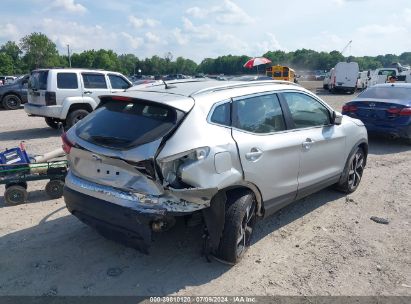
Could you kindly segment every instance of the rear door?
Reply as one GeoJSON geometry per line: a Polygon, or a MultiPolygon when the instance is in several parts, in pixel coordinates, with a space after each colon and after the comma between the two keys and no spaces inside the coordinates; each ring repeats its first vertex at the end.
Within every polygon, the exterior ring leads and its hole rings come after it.
{"type": "Polygon", "coordinates": [[[32,104],[39,105],[46,105],[45,96],[45,94],[47,90],[49,70],[36,70],[31,73],[28,86],[28,102],[32,104]]]}
{"type": "Polygon", "coordinates": [[[298,177],[298,198],[314,192],[324,187],[325,184],[330,183],[339,178],[345,164],[346,159],[342,156],[345,149],[345,134],[341,125],[331,125],[330,110],[323,105],[320,101],[305,93],[301,92],[294,92],[290,91],[281,93],[281,98],[285,101],[295,135],[300,141],[299,151],[301,151],[300,166],[298,177]]]}
{"type": "Polygon", "coordinates": [[[271,214],[286,204],[294,200],[297,189],[297,180],[301,147],[300,135],[293,132],[288,132],[285,123],[282,109],[277,95],[273,93],[265,93],[234,99],[233,104],[232,118],[233,122],[232,135],[237,144],[245,180],[258,186],[263,198],[265,210],[267,215],[271,214]]]}
{"type": "Polygon", "coordinates": [[[82,95],[84,100],[91,98],[98,104],[99,102],[99,96],[106,95],[110,94],[110,90],[108,86],[108,79],[104,73],[92,72],[83,72],[81,74],[83,85],[83,90],[82,95]]]}

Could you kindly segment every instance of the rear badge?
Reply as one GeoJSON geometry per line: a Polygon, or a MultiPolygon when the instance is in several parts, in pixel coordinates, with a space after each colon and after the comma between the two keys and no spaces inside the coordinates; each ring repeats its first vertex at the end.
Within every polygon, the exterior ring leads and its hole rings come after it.
{"type": "Polygon", "coordinates": [[[375,107],[377,105],[374,103],[370,103],[369,106],[371,107],[375,107]]]}

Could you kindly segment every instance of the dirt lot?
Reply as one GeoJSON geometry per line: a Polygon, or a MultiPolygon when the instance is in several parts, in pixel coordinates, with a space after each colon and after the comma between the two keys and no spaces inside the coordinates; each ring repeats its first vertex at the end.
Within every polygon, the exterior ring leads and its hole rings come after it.
{"type": "MultiPolygon", "coordinates": [[[[45,182],[30,183],[29,203],[10,207],[4,205],[4,187],[0,185],[0,295],[254,295],[411,295],[411,148],[400,141],[381,139],[370,139],[369,161],[359,189],[348,197],[328,189],[290,205],[274,216],[257,224],[253,242],[242,262],[232,267],[215,262],[207,263],[201,255],[201,231],[197,228],[188,229],[179,224],[174,230],[157,236],[149,256],[103,238],[67,212],[62,199],[48,200],[43,190],[45,182]],[[389,219],[389,225],[378,224],[370,220],[371,215],[389,219]]],[[[60,145],[59,131],[49,129],[41,118],[28,118],[22,109],[15,111],[0,111],[0,150],[17,145],[22,140],[26,141],[30,153],[43,153],[60,145]]],[[[339,111],[343,103],[351,99],[353,95],[328,95],[320,89],[316,90],[320,83],[304,83],[339,111]]]]}

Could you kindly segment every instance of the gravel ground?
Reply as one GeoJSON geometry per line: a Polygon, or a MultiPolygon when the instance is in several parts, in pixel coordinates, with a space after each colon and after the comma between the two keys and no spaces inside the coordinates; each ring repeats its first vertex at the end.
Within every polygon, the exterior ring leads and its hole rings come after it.
{"type": "MultiPolygon", "coordinates": [[[[4,187],[0,185],[0,295],[411,295],[411,147],[400,141],[372,138],[370,142],[369,160],[359,189],[348,197],[329,189],[324,190],[289,206],[270,218],[257,224],[252,244],[241,263],[232,267],[215,262],[207,263],[201,255],[201,232],[199,228],[186,228],[180,224],[174,229],[156,237],[150,255],[145,255],[104,238],[69,214],[65,209],[63,199],[49,200],[43,190],[46,182],[34,182],[29,184],[30,193],[28,203],[16,206],[5,206],[3,198],[4,187]],[[377,224],[369,219],[372,215],[390,220],[388,225],[377,224]]],[[[22,109],[15,111],[0,111],[0,150],[15,146],[23,139],[31,153],[44,153],[60,145],[59,131],[49,129],[41,118],[28,118],[22,109]]],[[[336,109],[340,110],[343,103],[351,99],[353,95],[329,95],[320,88],[321,82],[306,82],[302,84],[315,92],[336,109]]]]}

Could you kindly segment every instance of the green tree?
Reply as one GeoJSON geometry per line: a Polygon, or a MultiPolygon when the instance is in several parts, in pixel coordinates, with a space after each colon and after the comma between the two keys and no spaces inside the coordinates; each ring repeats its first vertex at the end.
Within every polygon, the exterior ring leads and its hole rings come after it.
{"type": "Polygon", "coordinates": [[[123,74],[128,75],[133,75],[137,73],[138,69],[141,69],[140,64],[140,60],[133,54],[123,54],[118,56],[119,69],[123,74]]]}
{"type": "Polygon", "coordinates": [[[400,63],[404,65],[411,65],[411,52],[406,52],[402,53],[399,57],[400,63]]]}
{"type": "Polygon", "coordinates": [[[26,36],[21,39],[20,46],[21,50],[24,52],[23,61],[27,69],[30,70],[37,68],[44,68],[53,66],[58,65],[59,61],[59,57],[57,49],[55,43],[50,40],[47,36],[41,33],[33,33],[26,36]]]}
{"type": "Polygon", "coordinates": [[[0,51],[1,52],[5,53],[11,57],[14,62],[18,62],[19,59],[22,52],[17,44],[13,41],[9,41],[5,43],[5,44],[1,46],[0,51]]]}
{"type": "Polygon", "coordinates": [[[22,52],[17,44],[13,41],[9,41],[0,47],[0,53],[3,53],[8,55],[12,60],[12,69],[11,73],[14,74],[18,74],[20,73],[21,61],[20,56],[22,52]]]}
{"type": "Polygon", "coordinates": [[[3,52],[0,52],[0,74],[5,75],[12,75],[14,71],[13,66],[13,61],[12,57],[7,54],[3,52]]]}
{"type": "Polygon", "coordinates": [[[111,50],[109,50],[99,49],[95,54],[93,65],[93,68],[97,68],[102,69],[117,71],[119,66],[118,61],[118,55],[111,50]]]}

